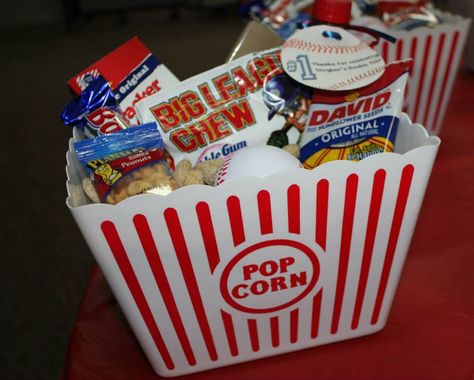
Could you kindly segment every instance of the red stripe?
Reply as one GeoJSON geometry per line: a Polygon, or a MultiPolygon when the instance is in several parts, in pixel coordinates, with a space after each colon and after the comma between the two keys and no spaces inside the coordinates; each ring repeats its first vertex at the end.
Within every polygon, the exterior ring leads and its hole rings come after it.
{"type": "Polygon", "coordinates": [[[388,282],[392,264],[402,223],[414,171],[414,167],[411,165],[406,165],[402,172],[400,184],[391,227],[383,268],[371,321],[372,324],[376,324],[378,320],[385,293],[386,287],[388,282]]]}
{"type": "MultiPolygon", "coordinates": [[[[410,54],[410,58],[412,58],[414,62],[413,63],[410,67],[409,74],[410,77],[413,77],[413,74],[416,63],[415,58],[416,57],[417,39],[415,36],[411,41],[410,54]]],[[[411,104],[409,108],[408,106],[407,101],[409,99],[410,95],[409,95],[412,88],[411,83],[409,80],[406,84],[405,91],[405,104],[403,110],[403,112],[410,112],[411,104]]]]}
{"type": "Polygon", "coordinates": [[[138,214],[133,219],[134,225],[145,253],[156,282],[165,304],[168,313],[182,347],[184,353],[189,364],[194,365],[197,363],[183,323],[180,315],[159,254],[154,241],[147,219],[144,215],[138,214]]]}
{"type": "Polygon", "coordinates": [[[430,48],[431,46],[432,36],[428,36],[426,40],[423,58],[423,62],[421,68],[421,75],[420,80],[418,85],[418,89],[415,104],[414,115],[413,120],[414,122],[418,122],[417,116],[418,118],[419,107],[424,86],[427,62],[429,57],[430,48]]]}
{"type": "Polygon", "coordinates": [[[382,57],[386,63],[389,61],[388,56],[388,48],[389,50],[388,42],[384,41],[382,44],[382,57]]]}
{"type": "MultiPolygon", "coordinates": [[[[437,78],[439,69],[440,62],[445,43],[446,35],[443,33],[440,38],[436,55],[436,59],[431,79],[430,89],[428,94],[427,107],[426,107],[422,125],[428,127],[426,124],[430,109],[432,109],[431,106],[435,84],[440,80],[437,78]]],[[[435,112],[437,113],[440,111],[436,108],[435,112]]],[[[433,126],[429,126],[430,128],[433,126]]]]}
{"type": "Polygon", "coordinates": [[[271,199],[270,194],[267,190],[263,190],[258,193],[257,198],[261,233],[262,235],[274,232],[273,231],[272,220],[271,199]]]}
{"type": "Polygon", "coordinates": [[[411,42],[410,58],[412,58],[414,62],[412,63],[415,63],[411,66],[410,71],[410,76],[414,76],[413,75],[414,68],[416,64],[416,57],[417,45],[418,39],[415,37],[414,37],[411,42]]]}
{"type": "Polygon", "coordinates": [[[453,59],[457,46],[460,33],[458,30],[454,35],[453,40],[449,54],[447,66],[444,72],[444,76],[440,93],[436,107],[435,120],[433,124],[434,128],[437,129],[438,122],[441,111],[441,103],[444,98],[446,94],[445,93],[448,80],[449,76],[450,76],[453,59]]]}
{"type": "Polygon", "coordinates": [[[298,339],[298,329],[299,313],[299,309],[295,309],[290,312],[290,342],[292,343],[296,343],[298,339]]]}
{"type": "Polygon", "coordinates": [[[248,319],[248,327],[252,350],[255,352],[259,351],[259,339],[258,334],[257,323],[255,319],[248,319]]]}
{"type": "Polygon", "coordinates": [[[231,315],[230,315],[222,310],[221,309],[221,314],[229,346],[230,352],[232,356],[236,356],[239,354],[238,349],[235,332],[233,324],[231,315]]]}
{"type": "Polygon", "coordinates": [[[169,208],[164,211],[164,216],[168,229],[184,279],[194,310],[198,323],[208,351],[210,359],[214,361],[218,359],[216,350],[205,311],[195,275],[193,269],[193,267],[180,223],[178,215],[175,209],[169,208]]]}
{"type": "Polygon", "coordinates": [[[319,330],[320,314],[322,297],[323,289],[322,289],[313,297],[312,308],[312,315],[311,334],[311,338],[315,339],[318,335],[319,330]]]}
{"type": "Polygon", "coordinates": [[[113,223],[109,221],[104,221],[101,225],[102,232],[117,263],[133,298],[151,335],[154,342],[167,368],[171,370],[175,368],[174,364],[156,323],[154,319],[151,311],[134,271],[128,258],[127,254],[113,223]]]}
{"type": "Polygon", "coordinates": [[[227,206],[232,235],[234,244],[235,247],[245,241],[245,235],[240,204],[239,198],[235,196],[230,196],[227,200],[227,206]]]}
{"type": "Polygon", "coordinates": [[[396,59],[397,61],[402,59],[403,45],[403,41],[402,39],[398,39],[396,45],[396,59]]]}
{"type": "Polygon", "coordinates": [[[347,177],[343,219],[342,224],[342,231],[340,252],[338,273],[337,280],[335,300],[332,320],[331,331],[332,334],[337,334],[344,294],[351,243],[355,208],[358,183],[358,177],[356,174],[352,174],[347,177]]]}
{"type": "Polygon", "coordinates": [[[270,318],[271,335],[272,345],[274,347],[278,347],[280,343],[279,336],[279,321],[278,316],[275,316],[270,318]]]}
{"type": "Polygon", "coordinates": [[[366,232],[361,265],[361,271],[359,279],[358,287],[352,322],[352,329],[356,329],[359,323],[361,311],[365,294],[368,277],[372,258],[375,239],[379,217],[385,181],[386,175],[385,170],[381,169],[375,173],[373,185],[366,232]]]}
{"type": "Polygon", "coordinates": [[[196,211],[205,248],[211,273],[213,273],[220,260],[212,219],[210,212],[209,205],[205,202],[199,202],[196,206],[196,211]]]}
{"type": "Polygon", "coordinates": [[[316,188],[316,224],[315,241],[324,251],[326,248],[327,228],[328,206],[329,182],[325,179],[318,181],[316,188]]]}
{"type": "Polygon", "coordinates": [[[300,232],[300,190],[299,186],[294,184],[289,187],[287,192],[288,202],[288,229],[290,233],[294,233],[299,234],[300,232]]]}

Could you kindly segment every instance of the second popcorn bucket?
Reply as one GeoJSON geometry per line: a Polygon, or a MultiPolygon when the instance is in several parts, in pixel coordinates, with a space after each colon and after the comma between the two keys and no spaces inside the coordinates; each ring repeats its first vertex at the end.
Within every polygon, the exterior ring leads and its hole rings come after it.
{"type": "MultiPolygon", "coordinates": [[[[131,126],[109,139],[99,135],[105,128],[81,121],[76,125],[67,156],[68,206],[153,368],[160,376],[178,376],[362,336],[380,331],[386,323],[440,141],[437,137],[430,137],[421,125],[412,123],[405,114],[386,114],[377,122],[360,123],[360,129],[371,129],[344,143],[337,141],[336,149],[360,143],[362,137],[377,133],[377,123],[388,121],[397,141],[382,153],[368,152],[360,162],[337,159],[308,171],[294,156],[279,167],[273,161],[273,147],[268,147],[268,161],[248,157],[253,148],[257,153],[260,145],[295,146],[304,127],[304,115],[295,117],[295,108],[308,110],[309,93],[298,90],[281,105],[281,93],[263,103],[261,93],[268,75],[282,75],[266,68],[278,67],[279,54],[264,51],[198,76],[169,89],[150,95],[136,104],[138,119],[152,130],[151,114],[160,125],[165,148],[174,160],[165,175],[174,185],[167,195],[150,194],[157,189],[150,178],[142,178],[142,167],[129,168],[147,157],[147,152],[127,146],[135,161],[129,161],[112,141],[146,126],[131,126]],[[102,145],[92,160],[92,168],[103,166],[120,177],[120,163],[128,167],[123,176],[148,181],[141,191],[108,201],[113,192],[102,186],[99,198],[91,197],[91,182],[85,182],[84,166],[78,161],[75,150],[94,146],[96,141],[109,144],[105,153],[102,145]],[[176,175],[186,158],[194,168],[217,159],[226,158],[218,173],[212,175],[212,186],[197,184],[188,186],[176,175]],[[235,168],[245,155],[250,171],[239,173],[235,168]],[[100,136],[86,140],[82,129],[100,136]],[[210,89],[212,84],[220,88],[220,99],[210,89]],[[231,79],[237,74],[242,79],[237,86],[231,79]],[[238,64],[246,59],[253,63],[249,66],[238,64]],[[197,102],[202,95],[207,103],[197,102]]],[[[359,106],[351,105],[347,110],[362,110],[370,102],[366,112],[371,117],[397,108],[396,103],[380,102],[380,109],[374,111],[370,92],[361,92],[342,99],[348,103],[360,97],[359,106]]],[[[116,123],[120,110],[114,108],[107,123],[116,123]]],[[[166,156],[159,153],[160,167],[167,167],[166,156]]],[[[105,177],[89,170],[93,182],[105,177]]],[[[209,183],[205,173],[200,176],[201,183],[209,183]]],[[[313,104],[308,111],[313,112],[321,105],[313,104]]],[[[291,82],[292,89],[300,89],[299,84],[291,82]]],[[[95,111],[106,117],[108,111],[95,111]]]]}

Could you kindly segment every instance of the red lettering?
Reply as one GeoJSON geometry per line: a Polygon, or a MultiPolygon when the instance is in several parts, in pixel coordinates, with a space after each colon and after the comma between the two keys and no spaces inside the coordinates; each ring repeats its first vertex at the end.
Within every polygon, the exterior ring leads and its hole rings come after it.
{"type": "Polygon", "coordinates": [[[159,87],[159,83],[158,79],[156,79],[151,83],[151,87],[155,89],[156,92],[160,91],[161,89],[160,85],[159,87]]]}
{"type": "Polygon", "coordinates": [[[370,112],[372,105],[373,98],[365,98],[367,99],[363,100],[364,104],[363,112],[365,113],[370,112]]]}
{"type": "Polygon", "coordinates": [[[178,114],[180,121],[185,123],[190,121],[192,119],[191,118],[187,111],[183,106],[182,102],[177,98],[175,97],[169,100],[169,101],[172,106],[177,114],[178,114]]]}
{"type": "Polygon", "coordinates": [[[150,109],[153,114],[155,118],[160,124],[165,132],[166,132],[176,127],[180,124],[180,119],[175,113],[174,109],[170,104],[166,103],[162,103],[150,109]]]}
{"type": "Polygon", "coordinates": [[[131,119],[136,115],[136,112],[134,108],[132,107],[127,107],[124,112],[124,116],[128,119],[130,120],[131,119]]]}
{"type": "Polygon", "coordinates": [[[292,288],[297,286],[306,285],[307,283],[307,279],[306,272],[301,272],[298,274],[294,273],[290,274],[290,287],[292,288]]]}
{"type": "Polygon", "coordinates": [[[98,126],[102,125],[105,121],[109,119],[113,119],[115,116],[114,112],[109,109],[105,108],[98,108],[98,109],[90,113],[86,117],[89,122],[98,127],[98,126]]]}
{"type": "Polygon", "coordinates": [[[285,257],[287,258],[282,258],[279,260],[281,271],[280,269],[280,273],[286,273],[287,271],[288,266],[294,264],[295,260],[293,257],[285,257]]]}
{"type": "Polygon", "coordinates": [[[252,92],[256,91],[257,87],[256,83],[255,83],[250,79],[245,71],[240,67],[238,67],[232,71],[232,73],[234,77],[235,82],[237,85],[238,92],[238,96],[241,97],[245,96],[249,93],[247,92],[252,92]]]}
{"type": "Polygon", "coordinates": [[[235,286],[231,291],[231,293],[233,297],[238,299],[242,299],[248,296],[248,292],[247,294],[244,290],[248,287],[246,284],[242,284],[235,286]],[[240,292],[238,292],[242,289],[244,291],[240,292]]]}
{"type": "Polygon", "coordinates": [[[345,117],[346,117],[346,107],[342,106],[344,107],[339,107],[335,109],[330,117],[327,121],[328,124],[336,119],[339,119],[345,117]]]}
{"type": "Polygon", "coordinates": [[[359,113],[360,110],[364,102],[364,100],[356,102],[350,103],[349,103],[347,107],[347,115],[349,116],[353,116],[359,113]]]}
{"type": "Polygon", "coordinates": [[[114,121],[110,121],[101,125],[99,128],[99,132],[102,134],[108,134],[120,131],[120,130],[124,129],[118,122],[114,121]]]}
{"type": "Polygon", "coordinates": [[[257,271],[258,269],[258,265],[254,264],[251,264],[243,266],[243,276],[244,280],[248,280],[251,279],[251,275],[257,271]]]}
{"type": "Polygon", "coordinates": [[[271,278],[271,291],[274,292],[279,290],[283,290],[288,288],[285,281],[285,277],[281,276],[279,277],[277,277],[271,278]]]}
{"type": "Polygon", "coordinates": [[[192,124],[188,125],[187,128],[189,131],[194,137],[199,146],[203,146],[207,145],[207,141],[205,137],[206,135],[209,141],[213,141],[213,136],[210,130],[204,125],[202,125],[202,121],[198,121],[198,125],[192,124]]]}
{"type": "Polygon", "coordinates": [[[214,96],[207,83],[204,83],[198,86],[198,87],[206,102],[210,107],[214,109],[220,107],[225,102],[221,99],[217,100],[214,96]]]}
{"type": "MultiPolygon", "coordinates": [[[[180,97],[180,102],[184,107],[187,113],[192,118],[196,118],[206,113],[206,109],[200,100],[197,94],[193,92],[187,92],[180,97]]],[[[185,121],[187,120],[182,120],[185,121]]]]}
{"type": "Polygon", "coordinates": [[[221,139],[232,134],[232,132],[228,126],[226,126],[226,122],[223,119],[223,115],[219,112],[213,112],[208,116],[206,120],[209,126],[212,130],[214,133],[214,139],[213,141],[221,139]]]}
{"type": "Polygon", "coordinates": [[[265,276],[269,276],[274,274],[278,271],[279,267],[277,263],[275,261],[271,260],[263,262],[260,266],[260,273],[265,276]]]}
{"type": "Polygon", "coordinates": [[[229,107],[225,108],[221,111],[223,115],[231,124],[234,128],[238,131],[242,129],[255,123],[255,118],[249,105],[246,100],[242,100],[239,102],[232,103],[229,107]]]}
{"type": "Polygon", "coordinates": [[[189,153],[197,149],[198,145],[196,141],[195,136],[188,130],[184,128],[173,131],[170,134],[170,140],[180,151],[189,153]]]}
{"type": "Polygon", "coordinates": [[[265,72],[266,71],[262,69],[262,67],[266,67],[266,64],[264,60],[260,58],[257,58],[249,63],[247,68],[249,73],[254,77],[255,81],[259,87],[263,86],[264,80],[266,76],[265,72]]]}
{"type": "Polygon", "coordinates": [[[312,113],[309,125],[311,126],[325,123],[329,116],[329,112],[326,110],[317,110],[312,113]]]}
{"type": "Polygon", "coordinates": [[[263,294],[267,292],[269,288],[269,284],[265,281],[264,280],[260,280],[255,282],[250,286],[250,290],[252,294],[259,295],[263,294]]]}
{"type": "Polygon", "coordinates": [[[373,104],[373,110],[377,109],[383,106],[388,103],[389,99],[390,101],[391,93],[389,92],[385,92],[387,93],[380,94],[375,97],[373,104]]]}
{"type": "Polygon", "coordinates": [[[236,89],[235,85],[232,81],[228,73],[225,73],[220,76],[214,79],[213,81],[216,88],[219,93],[224,100],[226,102],[230,101],[234,96],[236,89]]]}

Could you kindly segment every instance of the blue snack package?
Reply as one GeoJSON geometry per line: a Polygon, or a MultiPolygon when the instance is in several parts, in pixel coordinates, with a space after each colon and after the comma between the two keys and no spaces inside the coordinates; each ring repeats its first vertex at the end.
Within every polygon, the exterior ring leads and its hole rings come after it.
{"type": "Polygon", "coordinates": [[[167,194],[176,188],[174,181],[171,176],[163,146],[163,141],[155,123],[148,123],[143,125],[130,128],[111,134],[99,136],[95,138],[81,141],[74,144],[74,149],[79,161],[85,169],[92,182],[101,201],[111,204],[115,204],[130,196],[145,193],[167,194]]]}

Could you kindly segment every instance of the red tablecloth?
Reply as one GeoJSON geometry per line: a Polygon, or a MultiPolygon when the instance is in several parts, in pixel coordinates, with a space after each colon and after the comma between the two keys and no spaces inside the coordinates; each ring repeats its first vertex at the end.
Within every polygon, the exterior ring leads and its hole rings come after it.
{"type": "MultiPolygon", "coordinates": [[[[387,325],[381,332],[365,337],[188,376],[185,379],[236,379],[273,379],[431,379],[474,379],[474,183],[474,74],[461,73],[455,87],[441,137],[443,141],[431,178],[412,244],[387,325]]],[[[126,322],[100,271],[96,267],[92,271],[70,340],[64,372],[64,380],[112,380],[127,379],[154,380],[159,379],[145,357],[126,322]]]]}

